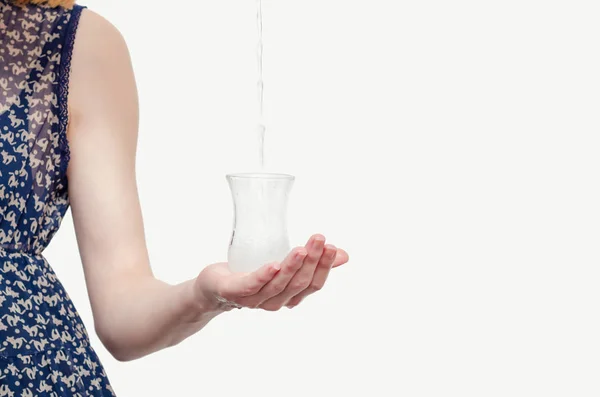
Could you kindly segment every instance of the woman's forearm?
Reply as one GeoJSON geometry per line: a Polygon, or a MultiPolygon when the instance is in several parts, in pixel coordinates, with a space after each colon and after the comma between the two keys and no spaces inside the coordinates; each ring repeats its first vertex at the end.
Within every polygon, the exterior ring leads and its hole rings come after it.
{"type": "Polygon", "coordinates": [[[96,330],[103,343],[115,358],[121,361],[133,360],[177,344],[200,330],[213,318],[222,312],[217,306],[194,291],[194,279],[176,285],[172,285],[159,280],[152,276],[146,276],[141,278],[131,277],[127,279],[122,278],[118,284],[112,284],[110,301],[105,302],[102,314],[96,316],[96,330]]]}

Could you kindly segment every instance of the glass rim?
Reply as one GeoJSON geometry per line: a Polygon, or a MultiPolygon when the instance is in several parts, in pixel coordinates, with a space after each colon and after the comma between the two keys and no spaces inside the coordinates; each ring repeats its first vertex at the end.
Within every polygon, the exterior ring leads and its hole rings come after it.
{"type": "Polygon", "coordinates": [[[278,173],[265,173],[255,172],[251,173],[249,172],[247,173],[234,173],[226,174],[226,178],[231,179],[237,178],[240,179],[265,179],[270,180],[277,179],[294,180],[296,177],[290,174],[278,173]]]}

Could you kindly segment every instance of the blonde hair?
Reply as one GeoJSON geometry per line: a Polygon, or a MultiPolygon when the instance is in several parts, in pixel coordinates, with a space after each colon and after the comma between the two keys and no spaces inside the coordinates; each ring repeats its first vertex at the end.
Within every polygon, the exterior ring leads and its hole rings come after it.
{"type": "Polygon", "coordinates": [[[60,6],[71,9],[75,3],[75,0],[10,0],[17,5],[22,6],[30,4],[34,5],[41,4],[46,4],[52,7],[56,7],[60,6]]]}

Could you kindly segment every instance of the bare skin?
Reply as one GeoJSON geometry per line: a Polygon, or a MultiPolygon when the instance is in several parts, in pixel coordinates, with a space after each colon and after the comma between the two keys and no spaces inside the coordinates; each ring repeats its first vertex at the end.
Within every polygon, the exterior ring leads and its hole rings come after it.
{"type": "Polygon", "coordinates": [[[101,341],[116,359],[123,361],[133,360],[179,343],[200,330],[214,317],[235,307],[256,308],[271,311],[298,305],[304,298],[322,288],[331,269],[349,261],[347,252],[327,243],[321,234],[314,234],[304,247],[295,247],[281,263],[267,264],[257,271],[249,274],[231,273],[225,263],[210,264],[196,277],[174,286],[155,278],[150,265],[137,186],[135,165],[137,148],[139,111],[136,83],[127,46],[118,30],[102,17],[86,8],[82,13],[73,55],[69,99],[70,120],[68,134],[71,156],[67,172],[71,207],[77,240],[93,314],[95,329],[101,341]]]}

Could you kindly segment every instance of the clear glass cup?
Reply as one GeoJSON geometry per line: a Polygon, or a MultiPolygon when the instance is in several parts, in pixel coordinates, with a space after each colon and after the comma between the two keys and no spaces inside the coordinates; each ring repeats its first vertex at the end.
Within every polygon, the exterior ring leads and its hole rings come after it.
{"type": "Polygon", "coordinates": [[[240,173],[226,175],[232,195],[234,207],[234,216],[233,229],[228,251],[228,263],[231,270],[235,272],[251,272],[268,263],[281,261],[287,256],[291,249],[287,229],[287,214],[288,198],[295,179],[293,175],[270,173],[240,173]]]}

